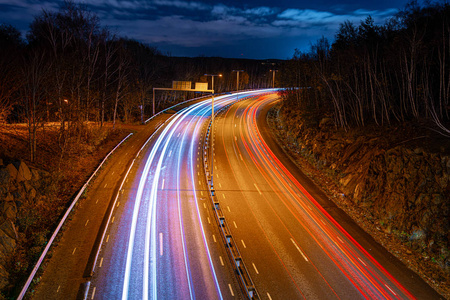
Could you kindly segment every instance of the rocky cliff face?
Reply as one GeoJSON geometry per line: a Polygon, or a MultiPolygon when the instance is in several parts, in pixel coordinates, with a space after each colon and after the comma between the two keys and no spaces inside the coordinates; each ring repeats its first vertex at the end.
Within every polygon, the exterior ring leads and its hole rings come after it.
{"type": "MultiPolygon", "coordinates": [[[[450,158],[448,153],[442,145],[437,151],[425,150],[425,144],[421,147],[419,138],[413,145],[387,138],[381,133],[336,131],[329,119],[323,119],[319,122],[310,122],[286,109],[279,111],[277,125],[278,131],[288,143],[289,150],[300,153],[312,163],[328,173],[339,185],[344,194],[357,206],[362,209],[379,224],[384,232],[395,235],[425,258],[433,261],[449,275],[450,269],[450,158]]],[[[410,137],[400,137],[406,139],[410,137]]]]}
{"type": "Polygon", "coordinates": [[[19,237],[17,225],[18,209],[24,202],[31,201],[35,201],[39,196],[39,189],[49,174],[44,171],[28,167],[26,163],[22,161],[7,161],[0,158],[0,290],[4,289],[9,284],[9,277],[8,266],[13,253],[16,248],[16,244],[19,237]]]}

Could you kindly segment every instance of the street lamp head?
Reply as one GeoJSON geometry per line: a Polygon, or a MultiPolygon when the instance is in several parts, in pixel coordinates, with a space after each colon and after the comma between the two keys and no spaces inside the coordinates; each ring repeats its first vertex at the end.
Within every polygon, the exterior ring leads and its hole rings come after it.
{"type": "Polygon", "coordinates": [[[222,77],[222,74],[204,74],[204,76],[218,77],[222,77]]]}

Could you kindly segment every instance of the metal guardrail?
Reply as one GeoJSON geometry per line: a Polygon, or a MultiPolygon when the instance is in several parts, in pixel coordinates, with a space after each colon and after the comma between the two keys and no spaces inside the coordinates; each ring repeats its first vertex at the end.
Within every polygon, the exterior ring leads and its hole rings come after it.
{"type": "MultiPolygon", "coordinates": [[[[216,222],[220,230],[222,239],[225,245],[226,250],[233,267],[234,267],[240,286],[246,296],[250,299],[260,299],[259,295],[250,276],[243,259],[236,244],[231,231],[226,220],[225,216],[222,211],[220,203],[216,195],[215,190],[208,178],[209,171],[208,167],[209,155],[209,142],[210,136],[215,133],[211,133],[211,120],[208,125],[203,143],[202,160],[206,179],[210,198],[212,205],[216,222]]],[[[229,107],[233,104],[240,101],[255,97],[256,96],[248,96],[233,102],[223,107],[214,114],[217,115],[229,107]]]]}

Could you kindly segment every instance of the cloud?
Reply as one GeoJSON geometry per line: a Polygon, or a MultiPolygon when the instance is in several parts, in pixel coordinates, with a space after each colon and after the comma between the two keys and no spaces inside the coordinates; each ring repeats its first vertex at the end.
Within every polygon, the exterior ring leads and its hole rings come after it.
{"type": "MultiPolygon", "coordinates": [[[[332,39],[340,24],[348,20],[356,24],[370,15],[374,18],[376,24],[382,24],[386,18],[395,15],[397,9],[382,9],[378,10],[360,9],[349,11],[343,8],[337,10],[335,6],[324,9],[312,9],[313,4],[307,9],[299,9],[300,3],[290,2],[290,6],[278,7],[282,2],[276,2],[271,6],[253,6],[236,2],[234,6],[226,2],[213,2],[209,0],[89,0],[72,0],[77,3],[84,4],[99,16],[101,23],[116,31],[119,36],[126,36],[159,47],[171,45],[180,49],[184,47],[197,48],[205,47],[212,48],[226,45],[230,48],[240,47],[257,40],[262,44],[263,39],[269,48],[280,47],[273,44],[272,40],[287,41],[291,44],[312,40],[325,36],[332,39]]],[[[33,16],[40,14],[43,9],[56,12],[63,0],[0,0],[0,19],[5,20],[13,25],[20,24],[20,30],[24,32],[32,20],[33,16]]]]}
{"type": "Polygon", "coordinates": [[[161,0],[157,0],[153,2],[153,3],[158,6],[163,6],[174,7],[183,9],[196,10],[208,10],[211,8],[210,5],[205,4],[200,2],[183,1],[161,0]]]}
{"type": "Polygon", "coordinates": [[[319,11],[308,9],[301,10],[299,9],[287,9],[278,15],[278,18],[283,19],[288,19],[298,21],[311,21],[311,20],[315,21],[329,18],[333,16],[333,14],[329,12],[319,11]]]}
{"type": "Polygon", "coordinates": [[[394,15],[397,11],[396,9],[376,10],[372,10],[372,11],[360,9],[350,12],[339,14],[327,11],[322,11],[307,9],[286,9],[278,15],[276,20],[272,23],[274,26],[289,27],[314,28],[322,28],[329,31],[334,31],[338,28],[339,24],[349,21],[356,23],[361,21],[370,15],[373,17],[376,23],[383,23],[386,18],[394,15]]]}
{"type": "Polygon", "coordinates": [[[263,16],[267,16],[275,14],[276,10],[277,9],[266,7],[257,7],[255,8],[247,9],[243,10],[243,13],[249,15],[263,16]]]}

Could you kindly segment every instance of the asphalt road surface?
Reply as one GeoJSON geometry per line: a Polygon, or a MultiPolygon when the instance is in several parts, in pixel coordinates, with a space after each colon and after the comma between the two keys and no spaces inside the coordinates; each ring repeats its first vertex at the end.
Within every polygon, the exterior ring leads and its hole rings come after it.
{"type": "MultiPolygon", "coordinates": [[[[211,117],[211,98],[165,112],[150,122],[143,131],[121,147],[105,167],[74,214],[48,264],[33,299],[244,299],[245,297],[215,218],[203,165],[204,135],[211,117]]],[[[266,91],[256,91],[215,97],[215,110],[224,109],[216,116],[215,127],[214,186],[216,190],[215,200],[219,202],[260,299],[439,299],[439,295],[376,243],[327,199],[294,165],[274,141],[265,124],[265,115],[269,107],[278,100],[277,94],[266,91]]]]}
{"type": "Polygon", "coordinates": [[[267,110],[279,98],[274,94],[241,101],[216,118],[215,189],[229,223],[233,224],[232,228],[234,239],[240,242],[238,246],[261,299],[440,299],[438,294],[367,235],[317,189],[288,158],[273,140],[265,125],[267,110]]]}

